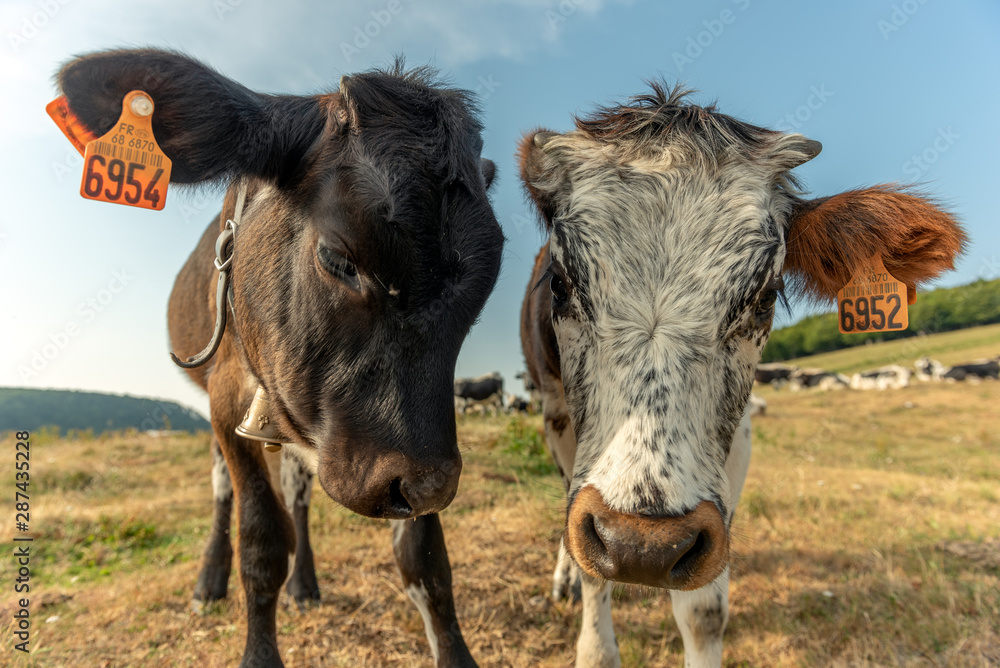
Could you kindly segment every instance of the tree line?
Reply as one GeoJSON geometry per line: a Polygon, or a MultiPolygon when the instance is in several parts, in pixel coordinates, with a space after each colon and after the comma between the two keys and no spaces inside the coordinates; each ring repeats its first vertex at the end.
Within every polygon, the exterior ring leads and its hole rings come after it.
{"type": "Polygon", "coordinates": [[[197,412],[171,401],[88,392],[63,390],[44,390],[20,388],[0,388],[0,432],[15,431],[36,431],[43,427],[56,428],[64,434],[72,432],[99,435],[108,431],[117,431],[132,428],[142,431],[153,430],[166,430],[197,431],[210,429],[209,423],[197,412]]]}

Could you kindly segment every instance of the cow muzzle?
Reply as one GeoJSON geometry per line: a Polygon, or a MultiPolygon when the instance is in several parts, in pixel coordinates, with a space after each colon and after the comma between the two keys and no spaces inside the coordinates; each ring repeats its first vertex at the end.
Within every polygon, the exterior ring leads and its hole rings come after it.
{"type": "Polygon", "coordinates": [[[728,564],[729,556],[728,532],[720,512],[714,503],[704,500],[691,511],[680,516],[661,517],[623,513],[610,508],[596,488],[588,486],[580,490],[573,501],[568,513],[567,546],[570,553],[584,571],[593,576],[608,580],[678,590],[692,590],[707,585],[720,575],[728,564]]]}
{"type": "Polygon", "coordinates": [[[443,510],[453,499],[457,491],[462,462],[456,450],[455,457],[419,463],[397,452],[375,457],[338,458],[326,456],[321,450],[317,471],[320,483],[329,496],[353,512],[373,518],[406,519],[443,510]]]}

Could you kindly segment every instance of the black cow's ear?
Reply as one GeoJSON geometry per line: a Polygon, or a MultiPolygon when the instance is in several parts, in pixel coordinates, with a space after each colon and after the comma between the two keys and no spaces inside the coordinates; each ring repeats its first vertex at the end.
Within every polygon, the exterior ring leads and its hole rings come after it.
{"type": "Polygon", "coordinates": [[[494,162],[485,158],[481,158],[481,170],[487,191],[489,190],[493,183],[496,175],[496,166],[494,162]]]}
{"type": "Polygon", "coordinates": [[[58,86],[66,96],[70,109],[89,130],[100,136],[111,129],[119,117],[124,96],[132,90],[143,90],[152,97],[155,107],[152,124],[157,142],[173,163],[171,182],[194,183],[242,175],[250,175],[277,180],[281,185],[293,175],[309,149],[322,134],[327,118],[319,97],[259,95],[185,55],[161,50],[141,49],[99,52],[77,58],[64,65],[57,76],[58,86]]]}

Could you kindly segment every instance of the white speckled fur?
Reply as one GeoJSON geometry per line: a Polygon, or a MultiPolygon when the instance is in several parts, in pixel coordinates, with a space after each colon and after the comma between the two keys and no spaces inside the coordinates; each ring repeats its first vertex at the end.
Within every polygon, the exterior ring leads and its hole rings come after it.
{"type": "MultiPolygon", "coordinates": [[[[707,500],[716,504],[728,528],[745,479],[750,455],[750,425],[747,407],[755,369],[770,328],[774,296],[784,264],[786,235],[796,189],[787,171],[814,156],[818,146],[799,135],[783,135],[752,128],[739,130],[704,112],[691,125],[696,131],[641,132],[642,120],[616,141],[603,141],[583,130],[539,136],[524,164],[529,188],[547,216],[551,273],[565,285],[565,299],[553,300],[551,319],[558,343],[559,378],[541,377],[549,445],[567,477],[570,503],[582,487],[593,486],[612,510],[661,516],[681,516],[707,500]],[[553,436],[548,416],[564,411],[572,418],[573,442],[553,436]]],[[[674,595],[676,615],[683,632],[688,666],[719,666],[727,611],[728,569],[707,587],[674,595]]],[[[578,646],[577,666],[614,666],[619,662],[605,588],[584,579],[584,621],[578,646]]],[[[554,595],[565,578],[565,564],[560,563],[554,577],[554,595]]],[[[680,104],[676,90],[662,106],[680,104]]]]}

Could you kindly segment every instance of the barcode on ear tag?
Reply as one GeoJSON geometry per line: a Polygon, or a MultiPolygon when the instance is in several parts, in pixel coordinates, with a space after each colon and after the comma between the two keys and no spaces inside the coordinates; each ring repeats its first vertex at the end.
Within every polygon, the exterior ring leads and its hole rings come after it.
{"type": "Polygon", "coordinates": [[[839,329],[841,333],[848,334],[905,330],[908,326],[908,309],[907,286],[888,273],[879,254],[857,270],[852,278],[837,294],[839,329]]]}
{"type": "Polygon", "coordinates": [[[162,211],[164,206],[172,163],[158,146],[152,131],[153,100],[146,92],[136,90],[125,95],[121,116],[115,126],[106,134],[87,143],[85,148],[83,173],[80,191],[83,198],[162,211]]]}

